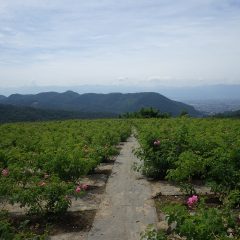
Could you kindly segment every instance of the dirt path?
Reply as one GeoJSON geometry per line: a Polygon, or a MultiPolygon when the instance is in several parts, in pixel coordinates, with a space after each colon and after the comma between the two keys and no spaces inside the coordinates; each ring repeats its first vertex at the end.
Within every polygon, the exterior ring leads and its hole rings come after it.
{"type": "Polygon", "coordinates": [[[151,198],[151,191],[149,183],[138,175],[132,168],[133,163],[139,161],[132,152],[134,148],[138,147],[138,143],[134,137],[130,137],[123,147],[114,165],[113,170],[106,187],[106,193],[97,213],[91,230],[88,235],[88,240],[136,240],[140,239],[140,233],[145,229],[148,224],[152,224],[157,222],[157,216],[153,201],[151,198]]]}

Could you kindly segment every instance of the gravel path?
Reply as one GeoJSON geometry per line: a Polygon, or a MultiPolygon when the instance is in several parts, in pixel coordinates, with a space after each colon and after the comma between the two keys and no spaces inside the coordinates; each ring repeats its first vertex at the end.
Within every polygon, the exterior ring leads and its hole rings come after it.
{"type": "Polygon", "coordinates": [[[151,198],[151,191],[149,183],[135,172],[132,168],[133,162],[140,162],[131,151],[138,146],[138,142],[134,137],[130,137],[123,147],[115,162],[112,173],[107,183],[105,196],[101,203],[97,213],[91,230],[88,235],[88,240],[140,240],[140,232],[144,231],[148,224],[155,224],[157,221],[157,216],[153,201],[151,198]]]}

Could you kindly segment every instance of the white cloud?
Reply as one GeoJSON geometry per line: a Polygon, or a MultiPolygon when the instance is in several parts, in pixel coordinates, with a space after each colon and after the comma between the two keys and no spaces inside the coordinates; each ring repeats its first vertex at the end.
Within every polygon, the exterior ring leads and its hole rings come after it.
{"type": "Polygon", "coordinates": [[[88,1],[80,0],[0,0],[0,85],[15,85],[28,84],[33,81],[40,85],[86,84],[105,84],[116,81],[123,76],[131,81],[149,81],[149,84],[155,84],[148,79],[156,78],[169,85],[169,75],[172,79],[171,84],[194,83],[194,79],[216,82],[220,79],[228,79],[228,81],[240,81],[240,71],[238,65],[240,61],[240,48],[239,44],[240,34],[240,7],[237,1],[231,0],[188,0],[184,1],[172,0],[167,1],[159,0],[125,0],[121,1],[109,0],[92,0],[88,1]]]}

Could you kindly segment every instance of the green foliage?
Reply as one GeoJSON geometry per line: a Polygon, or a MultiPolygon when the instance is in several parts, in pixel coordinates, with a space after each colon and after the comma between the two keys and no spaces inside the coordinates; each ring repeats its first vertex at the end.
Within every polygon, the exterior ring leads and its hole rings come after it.
{"type": "Polygon", "coordinates": [[[146,231],[141,233],[141,238],[139,239],[144,240],[167,240],[166,234],[165,233],[161,231],[157,231],[152,225],[149,225],[146,230],[146,231]]]}
{"type": "Polygon", "coordinates": [[[188,116],[188,112],[184,110],[180,113],[180,115],[181,117],[186,116],[188,116]]]}
{"type": "Polygon", "coordinates": [[[231,208],[239,208],[240,206],[240,190],[236,189],[231,191],[230,191],[227,195],[224,200],[225,205],[231,208]]]}
{"type": "Polygon", "coordinates": [[[205,207],[204,202],[201,202],[195,211],[191,213],[188,211],[186,207],[178,204],[170,204],[162,210],[167,214],[168,218],[168,224],[170,225],[175,222],[176,226],[172,231],[183,237],[186,237],[187,240],[199,240],[206,239],[210,240],[223,239],[227,239],[230,235],[230,230],[235,238],[231,239],[239,239],[240,235],[239,228],[234,213],[226,209],[210,208],[205,207]]]}
{"type": "Polygon", "coordinates": [[[163,179],[163,178],[177,182],[190,182],[196,179],[211,184],[214,190],[223,193],[227,193],[231,190],[237,189],[240,190],[240,151],[240,122],[236,120],[204,119],[194,119],[183,117],[174,119],[161,119],[135,120],[135,125],[138,133],[138,137],[141,146],[135,153],[143,160],[141,168],[142,172],[148,176],[163,179]],[[154,145],[154,141],[159,141],[159,145],[154,145]]]}
{"type": "MultiPolygon", "coordinates": [[[[137,150],[135,152],[138,157],[143,160],[142,171],[144,174],[150,177],[159,178],[163,178],[166,176],[167,170],[171,168],[172,166],[172,158],[174,158],[175,157],[171,154],[172,150],[172,143],[168,137],[163,137],[159,138],[158,133],[154,131],[141,131],[140,128],[145,126],[141,125],[140,125],[144,121],[139,121],[140,124],[138,125],[137,126],[138,134],[138,138],[140,141],[141,147],[137,150]],[[156,140],[160,139],[160,144],[158,145],[153,145],[156,140]]],[[[146,120],[149,121],[151,120],[146,120]]]]}
{"type": "Polygon", "coordinates": [[[76,193],[75,190],[82,177],[93,170],[100,162],[105,160],[118,153],[116,146],[121,140],[125,140],[131,133],[130,125],[127,121],[119,120],[97,120],[95,121],[70,121],[58,122],[10,124],[0,125],[0,169],[1,173],[0,180],[0,201],[7,202],[13,204],[18,203],[23,207],[27,207],[29,213],[53,215],[65,213],[71,205],[71,197],[81,197],[83,191],[76,193]]]}
{"type": "MultiPolygon", "coordinates": [[[[71,200],[73,197],[78,198],[84,194],[84,190],[77,191],[77,187],[81,182],[81,177],[92,171],[100,162],[108,159],[119,152],[116,146],[120,141],[126,140],[131,133],[131,127],[128,121],[118,120],[97,120],[95,121],[73,121],[36,123],[8,124],[0,125],[0,203],[18,204],[22,207],[26,207],[28,213],[40,216],[49,219],[56,218],[60,214],[64,214],[71,205],[71,200]]],[[[39,235],[35,234],[28,230],[28,221],[23,222],[18,226],[12,222],[10,217],[1,211],[0,220],[0,239],[46,239],[47,234],[39,235]]]]}
{"type": "Polygon", "coordinates": [[[180,186],[182,192],[186,194],[185,195],[189,196],[196,195],[196,191],[194,187],[191,183],[181,183],[180,186]]]}
{"type": "Polygon", "coordinates": [[[240,110],[236,110],[238,111],[229,111],[222,113],[216,114],[215,113],[214,118],[240,118],[240,110]]]}
{"type": "Polygon", "coordinates": [[[0,239],[5,240],[24,240],[29,239],[40,240],[44,240],[48,239],[47,236],[48,234],[46,230],[45,233],[41,234],[36,234],[30,231],[29,230],[29,220],[26,220],[19,223],[18,226],[14,225],[11,220],[6,211],[0,211],[0,239]]]}
{"type": "Polygon", "coordinates": [[[116,114],[109,112],[110,113],[102,112],[89,112],[78,110],[80,111],[73,111],[59,110],[49,109],[49,107],[46,109],[41,109],[30,107],[25,106],[7,105],[0,104],[0,123],[20,122],[24,122],[29,121],[27,122],[42,121],[56,120],[79,119],[89,119],[112,118],[116,118],[118,114],[114,113],[116,114]]]}
{"type": "Polygon", "coordinates": [[[149,108],[142,108],[137,112],[128,112],[123,114],[118,117],[123,118],[169,118],[170,116],[170,114],[168,113],[162,113],[157,109],[155,109],[151,107],[149,108]]]}
{"type": "MultiPolygon", "coordinates": [[[[209,184],[220,199],[224,205],[209,209],[203,201],[190,211],[186,206],[179,204],[171,204],[161,208],[168,216],[168,223],[177,225],[172,232],[186,238],[188,240],[201,240],[206,239],[211,240],[224,239],[240,239],[239,218],[235,212],[235,208],[239,208],[240,204],[240,123],[238,120],[220,119],[193,119],[184,116],[174,119],[161,119],[135,120],[135,126],[137,130],[137,136],[140,142],[140,148],[136,151],[136,155],[140,157],[142,161],[142,165],[138,168],[145,174],[154,178],[170,180],[179,183],[183,192],[187,195],[191,196],[196,193],[193,187],[194,179],[209,184]]],[[[156,233],[153,229],[148,235],[156,233]]]]}
{"type": "Polygon", "coordinates": [[[6,220],[2,219],[4,220],[0,220],[0,239],[13,239],[14,237],[14,232],[13,228],[10,223],[6,220]]]}

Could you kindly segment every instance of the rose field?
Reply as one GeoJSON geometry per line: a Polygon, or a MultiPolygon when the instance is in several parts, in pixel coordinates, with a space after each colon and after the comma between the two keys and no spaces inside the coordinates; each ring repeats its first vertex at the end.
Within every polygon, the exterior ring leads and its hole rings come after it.
{"type": "MultiPolygon", "coordinates": [[[[5,203],[16,204],[27,209],[26,214],[30,216],[39,216],[48,217],[50,220],[60,214],[64,214],[71,205],[72,197],[79,198],[84,194],[88,187],[84,182],[81,182],[81,178],[91,172],[98,165],[119,152],[116,146],[120,141],[125,141],[130,134],[130,126],[120,121],[116,120],[100,121],[72,121],[58,122],[15,124],[6,124],[0,126],[1,137],[0,138],[0,166],[1,170],[0,187],[0,194],[1,206],[5,203]]],[[[1,211],[0,239],[21,239],[37,237],[38,233],[25,231],[25,225],[29,224],[26,220],[22,223],[14,225],[10,215],[5,211],[1,211]]],[[[45,230],[38,237],[45,239],[45,230]]]]}
{"type": "MultiPolygon", "coordinates": [[[[160,120],[141,120],[134,122],[137,129],[137,134],[141,147],[135,151],[137,155],[143,163],[135,168],[148,177],[155,179],[165,180],[180,187],[180,191],[173,196],[163,196],[161,193],[154,198],[160,218],[164,212],[168,225],[164,227],[168,234],[176,234],[184,239],[233,239],[240,239],[240,217],[239,213],[240,195],[240,120],[210,119],[192,119],[183,117],[183,118],[160,120]],[[210,188],[205,192],[197,193],[196,188],[207,186],[210,188]]],[[[162,231],[157,232],[149,229],[142,239],[167,239],[168,236],[162,231]]]]}
{"type": "MultiPolygon", "coordinates": [[[[123,119],[101,120],[74,120],[30,123],[0,124],[0,239],[47,239],[57,231],[56,226],[65,215],[65,221],[62,225],[70,224],[74,216],[69,216],[69,210],[75,202],[98,192],[86,179],[94,178],[98,167],[112,160],[118,155],[123,144],[132,134],[136,137],[139,143],[138,147],[133,149],[133,153],[141,161],[132,166],[135,172],[139,172],[150,183],[152,191],[156,190],[152,197],[154,201],[158,218],[158,223],[153,223],[139,235],[139,239],[146,240],[176,239],[199,240],[213,240],[240,239],[240,121],[231,119],[217,119],[211,118],[197,119],[186,117],[163,119],[123,119]],[[16,209],[25,209],[20,213],[16,213],[16,209]]],[[[77,217],[78,224],[88,224],[90,229],[95,215],[88,213],[81,222],[77,217]]],[[[75,231],[70,228],[65,232],[75,231]]]]}

